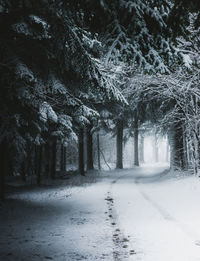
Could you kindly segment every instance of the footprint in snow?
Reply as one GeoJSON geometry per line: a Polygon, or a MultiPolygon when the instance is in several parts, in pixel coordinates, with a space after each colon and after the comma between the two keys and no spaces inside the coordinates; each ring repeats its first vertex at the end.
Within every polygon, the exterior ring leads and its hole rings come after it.
{"type": "Polygon", "coordinates": [[[108,197],[106,198],[104,199],[111,202],[113,202],[113,198],[108,197]]]}
{"type": "Polygon", "coordinates": [[[137,253],[133,250],[130,250],[130,255],[133,255],[137,253]]]}
{"type": "Polygon", "coordinates": [[[196,240],[198,241],[195,241],[195,245],[200,246],[200,240],[196,240]]]}

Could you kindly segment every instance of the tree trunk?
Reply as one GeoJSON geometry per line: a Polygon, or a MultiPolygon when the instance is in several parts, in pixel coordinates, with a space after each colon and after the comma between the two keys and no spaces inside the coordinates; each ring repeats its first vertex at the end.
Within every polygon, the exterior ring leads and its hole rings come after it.
{"type": "Polygon", "coordinates": [[[134,164],[135,166],[139,166],[139,162],[138,147],[138,137],[139,133],[138,126],[138,116],[136,111],[135,115],[134,124],[134,164]]]}
{"type": "Polygon", "coordinates": [[[0,200],[4,200],[5,198],[5,186],[6,166],[7,149],[7,145],[5,141],[3,141],[0,145],[0,200]]]}
{"type": "Polygon", "coordinates": [[[23,160],[23,161],[21,165],[21,176],[23,181],[26,182],[26,169],[27,171],[26,163],[27,159],[23,160]]]}
{"type": "Polygon", "coordinates": [[[99,133],[97,133],[97,153],[98,167],[99,171],[101,169],[101,165],[100,154],[100,140],[99,133]]]}
{"type": "Polygon", "coordinates": [[[122,169],[123,167],[123,120],[119,119],[117,122],[116,126],[117,130],[117,138],[116,136],[117,142],[117,159],[116,168],[122,169]]]}
{"type": "Polygon", "coordinates": [[[154,159],[156,163],[159,161],[158,148],[158,139],[156,133],[154,133],[153,145],[154,153],[154,159]]]}
{"type": "Polygon", "coordinates": [[[27,144],[27,153],[25,165],[25,169],[27,176],[30,176],[28,177],[35,175],[35,148],[34,150],[35,146],[35,145],[30,143],[29,141],[27,144]]]}
{"type": "Polygon", "coordinates": [[[167,140],[166,149],[166,159],[165,159],[167,163],[169,160],[169,144],[167,140]]]}
{"type": "Polygon", "coordinates": [[[170,134],[170,145],[171,157],[170,162],[171,168],[179,169],[183,169],[185,168],[184,155],[184,145],[183,134],[183,130],[181,122],[177,122],[171,127],[170,134]]]}
{"type": "MultiPolygon", "coordinates": [[[[189,165],[188,167],[189,163],[188,165],[189,161],[188,156],[187,139],[186,134],[184,128],[183,131],[183,148],[184,160],[183,158],[184,162],[184,168],[187,169],[188,169],[189,165]]],[[[199,150],[199,148],[196,149],[199,150]]]]}
{"type": "Polygon", "coordinates": [[[50,154],[51,156],[49,142],[48,140],[45,145],[45,176],[48,177],[49,177],[50,167],[50,154]]]}
{"type": "Polygon", "coordinates": [[[63,144],[60,144],[60,171],[62,172],[64,168],[64,165],[63,167],[64,163],[64,148],[63,144]]]}
{"type": "Polygon", "coordinates": [[[82,127],[79,131],[79,171],[82,176],[86,175],[85,174],[84,167],[84,131],[82,127]]]}
{"type": "Polygon", "coordinates": [[[66,147],[62,144],[61,143],[61,147],[60,150],[61,148],[60,155],[60,170],[61,172],[65,172],[66,170],[66,147]]]}
{"type": "Polygon", "coordinates": [[[144,163],[144,137],[142,133],[140,137],[139,153],[139,159],[141,163],[144,163]]]}
{"type": "Polygon", "coordinates": [[[87,170],[92,170],[94,169],[93,162],[93,137],[91,133],[92,125],[89,125],[87,128],[87,170]]]}
{"type": "Polygon", "coordinates": [[[37,177],[37,184],[40,185],[41,181],[42,164],[43,149],[43,145],[39,145],[41,146],[37,146],[36,151],[37,149],[36,157],[37,155],[37,167],[36,171],[37,177]]]}
{"type": "Polygon", "coordinates": [[[66,169],[66,146],[64,146],[63,149],[63,170],[65,173],[66,169]]]}
{"type": "Polygon", "coordinates": [[[52,179],[55,179],[56,173],[56,163],[57,157],[56,159],[57,149],[57,137],[53,137],[52,146],[52,161],[51,166],[50,175],[52,179]]]}
{"type": "Polygon", "coordinates": [[[180,168],[183,169],[185,168],[184,155],[184,148],[183,131],[182,124],[176,124],[175,129],[175,165],[180,168]]]}

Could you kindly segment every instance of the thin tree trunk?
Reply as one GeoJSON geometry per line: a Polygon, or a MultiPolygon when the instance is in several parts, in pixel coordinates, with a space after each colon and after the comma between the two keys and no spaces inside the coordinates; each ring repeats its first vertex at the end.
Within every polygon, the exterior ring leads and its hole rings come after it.
{"type": "Polygon", "coordinates": [[[28,160],[27,159],[23,160],[23,161],[21,165],[21,176],[23,181],[26,182],[26,171],[27,167],[26,166],[26,162],[24,162],[28,160]]]}
{"type": "Polygon", "coordinates": [[[60,171],[62,172],[64,169],[64,147],[62,143],[60,146],[60,171]]]}
{"type": "Polygon", "coordinates": [[[111,168],[107,162],[105,158],[104,154],[100,149],[100,152],[105,163],[109,169],[110,171],[111,169],[111,168]]]}
{"type": "Polygon", "coordinates": [[[34,167],[34,174],[37,178],[38,163],[38,152],[37,145],[34,145],[34,153],[33,157],[34,167]]]}
{"type": "MultiPolygon", "coordinates": [[[[188,162],[189,164],[188,157],[187,146],[187,142],[186,133],[184,129],[183,130],[183,147],[184,159],[185,169],[188,169],[188,162]]],[[[198,153],[199,155],[199,150],[198,153]]]]}
{"type": "Polygon", "coordinates": [[[144,163],[144,137],[142,133],[140,137],[139,153],[139,159],[141,163],[144,163]]]}
{"type": "Polygon", "coordinates": [[[188,135],[186,135],[186,139],[187,153],[188,165],[188,167],[191,163],[192,158],[191,153],[190,138],[189,139],[188,135]]]}
{"type": "Polygon", "coordinates": [[[176,122],[172,128],[171,126],[170,137],[170,143],[171,157],[170,161],[171,165],[172,168],[179,169],[183,169],[185,168],[184,155],[184,151],[183,134],[183,130],[181,122],[176,122]]]}
{"type": "Polygon", "coordinates": [[[175,162],[176,166],[182,169],[186,168],[185,167],[184,156],[184,148],[183,131],[182,124],[180,123],[181,124],[176,124],[175,129],[175,162]]]}
{"type": "Polygon", "coordinates": [[[63,149],[63,170],[65,173],[66,169],[66,146],[64,146],[63,149]]]}
{"type": "Polygon", "coordinates": [[[170,151],[170,166],[171,170],[174,170],[174,164],[175,166],[174,162],[175,156],[174,157],[175,152],[174,137],[174,132],[175,134],[173,126],[171,126],[168,134],[169,145],[170,151]]]}
{"type": "Polygon", "coordinates": [[[98,169],[101,170],[101,166],[100,151],[100,137],[98,132],[97,135],[97,157],[98,165],[98,169]]]}
{"type": "Polygon", "coordinates": [[[159,161],[158,148],[158,139],[156,133],[154,133],[153,147],[154,149],[154,159],[156,163],[159,161]]]}
{"type": "Polygon", "coordinates": [[[34,145],[29,142],[27,144],[27,155],[25,164],[26,166],[26,173],[28,177],[29,175],[29,177],[34,175],[35,173],[35,149],[34,151],[35,146],[36,145],[34,145]]]}
{"type": "Polygon", "coordinates": [[[5,164],[6,166],[7,149],[6,143],[4,140],[0,145],[0,200],[4,200],[5,198],[5,182],[6,168],[5,164]]]}
{"type": "Polygon", "coordinates": [[[117,122],[116,126],[117,130],[117,138],[116,136],[117,142],[116,142],[117,144],[117,159],[116,168],[122,169],[123,167],[123,120],[119,119],[117,122]]]}
{"type": "Polygon", "coordinates": [[[139,133],[138,126],[138,119],[137,112],[135,113],[134,126],[134,164],[135,166],[139,166],[139,162],[138,147],[138,137],[139,133]]]}
{"type": "Polygon", "coordinates": [[[57,157],[56,159],[57,149],[57,137],[53,137],[52,146],[52,162],[51,166],[50,175],[52,179],[55,179],[56,173],[56,163],[57,157]]]}
{"type": "Polygon", "coordinates": [[[91,132],[92,126],[93,125],[89,125],[87,128],[87,170],[92,170],[94,169],[93,162],[93,137],[91,132]]]}
{"type": "Polygon", "coordinates": [[[48,140],[45,145],[45,176],[48,177],[49,177],[50,167],[50,154],[51,156],[49,142],[48,140]]]}
{"type": "Polygon", "coordinates": [[[84,167],[84,131],[82,127],[79,131],[79,171],[82,176],[86,175],[85,174],[84,167]]]}
{"type": "Polygon", "coordinates": [[[41,146],[37,146],[37,155],[36,153],[37,157],[37,171],[36,169],[37,175],[37,183],[39,186],[41,182],[41,178],[42,164],[43,149],[43,145],[39,145],[41,146]]]}
{"type": "Polygon", "coordinates": [[[169,160],[169,144],[167,140],[166,149],[166,159],[165,159],[167,163],[169,160]]]}
{"type": "Polygon", "coordinates": [[[60,171],[65,172],[66,170],[66,147],[62,144],[61,143],[61,147],[60,150],[61,148],[60,159],[60,171]]]}

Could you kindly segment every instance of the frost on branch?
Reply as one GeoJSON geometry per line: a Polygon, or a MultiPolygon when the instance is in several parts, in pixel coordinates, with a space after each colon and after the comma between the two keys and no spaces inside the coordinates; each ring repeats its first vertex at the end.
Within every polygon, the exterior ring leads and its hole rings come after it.
{"type": "Polygon", "coordinates": [[[58,118],[58,123],[71,130],[72,126],[72,117],[71,117],[67,115],[61,114],[63,115],[59,115],[58,118]]]}
{"type": "Polygon", "coordinates": [[[49,26],[46,21],[45,21],[39,17],[35,15],[31,14],[33,15],[29,15],[30,21],[34,23],[39,24],[45,29],[48,29],[49,27],[49,26]]]}
{"type": "Polygon", "coordinates": [[[184,36],[178,38],[178,48],[181,50],[183,59],[183,65],[187,68],[191,70],[192,70],[192,66],[194,65],[199,67],[200,63],[200,48],[199,50],[200,42],[200,27],[195,26],[195,22],[198,16],[196,13],[191,13],[189,17],[190,23],[190,24],[187,29],[188,30],[188,34],[187,38],[182,37],[184,36]]]}
{"type": "Polygon", "coordinates": [[[124,64],[120,63],[119,65],[115,65],[111,63],[110,62],[107,66],[104,62],[104,60],[94,59],[93,59],[95,63],[95,66],[93,70],[94,76],[98,83],[99,88],[101,88],[104,92],[106,96],[106,99],[110,100],[114,100],[123,104],[127,104],[127,101],[123,95],[120,90],[121,86],[125,83],[125,76],[126,78],[124,67],[123,69],[124,64]]]}
{"type": "Polygon", "coordinates": [[[46,122],[48,120],[53,121],[51,122],[57,123],[58,119],[57,115],[53,109],[47,102],[43,102],[40,106],[39,112],[40,114],[40,120],[44,122],[46,122]]]}
{"type": "Polygon", "coordinates": [[[169,66],[173,65],[174,61],[179,59],[174,45],[169,37],[171,31],[168,31],[167,20],[170,12],[169,3],[165,0],[163,4],[156,1],[146,2],[140,0],[134,1],[129,1],[119,0],[120,8],[124,14],[123,18],[120,14],[113,16],[112,22],[107,25],[107,29],[102,37],[102,41],[108,49],[105,62],[107,64],[111,62],[116,64],[122,61],[132,66],[136,70],[140,72],[143,71],[150,73],[160,72],[163,73],[169,73],[169,66]]]}
{"type": "Polygon", "coordinates": [[[46,21],[35,15],[32,14],[27,17],[27,18],[16,23],[11,25],[12,30],[14,30],[17,34],[24,35],[31,38],[40,40],[43,39],[47,39],[51,38],[51,34],[50,36],[49,31],[50,26],[48,25],[46,21]]]}
{"type": "Polygon", "coordinates": [[[94,118],[99,117],[99,115],[97,111],[90,108],[85,105],[82,105],[76,110],[75,115],[80,116],[82,115],[83,116],[87,118],[94,118]]]}

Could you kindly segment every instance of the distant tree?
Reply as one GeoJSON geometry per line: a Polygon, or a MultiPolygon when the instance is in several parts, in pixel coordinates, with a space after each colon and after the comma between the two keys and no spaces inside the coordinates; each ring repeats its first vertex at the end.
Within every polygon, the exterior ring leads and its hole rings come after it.
{"type": "Polygon", "coordinates": [[[80,128],[79,133],[79,141],[78,139],[79,145],[79,170],[80,173],[83,177],[85,174],[84,159],[84,129],[82,128],[80,128]]]}
{"type": "Polygon", "coordinates": [[[92,170],[94,169],[93,160],[93,135],[91,131],[92,131],[92,125],[88,125],[87,128],[87,170],[92,170]]]}
{"type": "Polygon", "coordinates": [[[116,126],[116,139],[117,149],[116,147],[117,151],[117,157],[116,168],[122,169],[123,167],[123,130],[124,128],[123,123],[123,119],[117,119],[116,126]]]}

